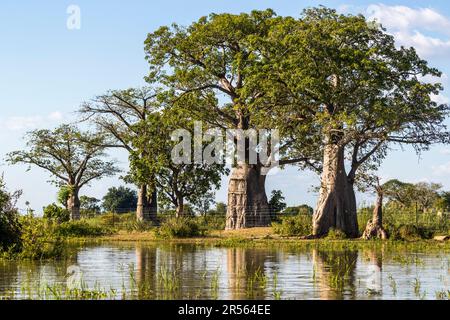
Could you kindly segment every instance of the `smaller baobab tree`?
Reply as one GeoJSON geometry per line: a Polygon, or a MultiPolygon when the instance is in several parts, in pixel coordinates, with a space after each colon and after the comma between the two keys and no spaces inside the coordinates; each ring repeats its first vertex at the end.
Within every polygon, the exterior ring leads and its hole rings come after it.
{"type": "Polygon", "coordinates": [[[36,166],[50,172],[55,179],[51,181],[60,187],[65,186],[70,192],[67,202],[67,207],[70,212],[70,216],[72,220],[76,220],[80,218],[80,207],[79,192],[82,187],[88,184],[92,181],[107,176],[112,176],[120,170],[115,167],[113,162],[104,160],[105,155],[103,146],[105,138],[101,135],[79,131],[75,126],[69,125],[63,125],[52,131],[45,129],[32,131],[28,133],[26,137],[27,143],[27,150],[21,151],[15,151],[8,154],[6,159],[8,163],[13,164],[21,163],[36,166]]]}
{"type": "MultiPolygon", "coordinates": [[[[140,122],[144,121],[149,117],[157,110],[159,105],[157,101],[158,90],[150,87],[142,87],[123,90],[110,91],[105,94],[98,96],[82,105],[79,112],[97,126],[101,132],[103,132],[109,136],[111,141],[106,146],[110,148],[120,148],[126,150],[131,157],[137,156],[142,159],[148,156],[145,152],[141,153],[133,146],[132,141],[144,134],[140,127],[136,125],[140,122]]],[[[155,221],[157,214],[157,193],[155,181],[155,177],[150,176],[146,176],[145,180],[139,179],[133,179],[128,174],[127,179],[138,185],[137,219],[155,221]]]]}
{"type": "Polygon", "coordinates": [[[372,219],[369,220],[366,226],[366,228],[362,236],[362,238],[367,240],[375,238],[383,239],[383,240],[388,238],[388,233],[383,227],[383,220],[382,222],[383,214],[383,204],[384,190],[384,186],[380,184],[380,180],[378,176],[372,175],[365,180],[367,186],[374,189],[376,194],[376,200],[373,212],[372,219]]]}

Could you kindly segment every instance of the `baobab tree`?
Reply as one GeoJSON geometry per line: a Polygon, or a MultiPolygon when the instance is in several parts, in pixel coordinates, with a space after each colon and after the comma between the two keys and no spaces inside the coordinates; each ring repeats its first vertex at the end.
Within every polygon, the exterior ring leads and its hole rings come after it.
{"type": "Polygon", "coordinates": [[[178,110],[174,108],[166,108],[160,113],[154,113],[134,126],[141,134],[133,138],[132,145],[135,150],[130,157],[130,175],[140,177],[155,177],[154,181],[159,191],[159,196],[164,202],[172,204],[176,210],[176,217],[185,216],[185,202],[195,203],[212,189],[218,189],[221,179],[221,175],[228,172],[223,163],[196,163],[186,155],[192,155],[194,126],[192,121],[183,110],[178,110]],[[181,128],[187,135],[187,141],[179,141],[179,137],[172,138],[172,134],[181,128]],[[182,150],[178,153],[177,145],[185,143],[188,150],[182,150]],[[184,159],[176,160],[177,155],[184,159]]]}
{"type": "Polygon", "coordinates": [[[393,37],[387,34],[384,29],[368,22],[363,16],[341,15],[330,9],[321,7],[305,10],[300,20],[289,20],[289,25],[282,25],[271,33],[273,47],[266,52],[273,58],[278,57],[278,61],[259,73],[256,69],[252,77],[267,80],[260,82],[265,86],[276,87],[277,96],[261,98],[277,101],[269,111],[261,116],[269,118],[276,112],[277,127],[288,129],[294,136],[299,128],[296,140],[301,141],[307,137],[312,143],[311,147],[321,152],[321,181],[319,197],[313,218],[313,235],[325,236],[331,228],[341,230],[350,237],[359,237],[356,212],[356,203],[354,187],[358,171],[370,164],[376,166],[380,164],[390,148],[396,145],[412,145],[417,152],[427,150],[432,143],[448,143],[449,135],[443,122],[449,111],[449,106],[437,103],[431,98],[442,90],[441,84],[423,82],[424,77],[440,77],[441,73],[419,57],[413,48],[397,48],[393,37]],[[289,35],[284,32],[285,28],[290,30],[289,35]]]}
{"type": "Polygon", "coordinates": [[[72,220],[76,220],[80,218],[80,208],[79,191],[84,186],[95,180],[118,173],[119,169],[115,167],[114,162],[104,160],[105,154],[103,145],[106,143],[104,136],[80,131],[75,126],[67,125],[63,125],[52,131],[45,129],[29,132],[26,137],[27,141],[27,150],[19,151],[15,151],[8,154],[6,160],[12,164],[22,163],[30,165],[36,166],[49,172],[55,178],[51,181],[60,187],[65,186],[70,192],[67,202],[67,207],[70,212],[70,216],[72,220]]]}
{"type": "MultiPolygon", "coordinates": [[[[104,146],[111,148],[121,148],[127,151],[130,155],[136,151],[133,147],[132,140],[141,134],[138,130],[136,124],[140,121],[145,121],[149,115],[158,109],[157,98],[158,90],[147,87],[109,92],[105,94],[96,97],[89,102],[83,103],[80,110],[81,114],[97,125],[102,132],[106,132],[110,136],[112,143],[104,146]]],[[[138,186],[138,200],[136,213],[137,219],[155,221],[157,214],[157,192],[154,177],[145,177],[145,179],[138,179],[134,181],[138,186]]],[[[141,154],[144,158],[147,154],[141,154]]]]}
{"type": "MultiPolygon", "coordinates": [[[[254,101],[268,93],[264,89],[273,90],[270,88],[261,86],[248,80],[256,70],[265,70],[272,62],[261,55],[261,46],[270,45],[265,40],[268,36],[273,25],[283,22],[283,18],[278,18],[272,10],[238,14],[213,14],[201,18],[186,28],[175,24],[170,27],[164,26],[149,34],[145,42],[145,50],[150,69],[147,81],[151,83],[155,82],[164,84],[168,91],[174,91],[176,98],[174,103],[196,118],[223,129],[238,129],[245,130],[265,128],[258,125],[257,118],[253,118],[254,109],[260,107],[254,101]]],[[[246,158],[239,161],[232,169],[228,187],[227,229],[235,229],[268,225],[270,221],[270,210],[265,189],[267,164],[258,157],[256,163],[249,162],[248,155],[251,149],[248,137],[234,139],[237,143],[244,140],[246,158]]],[[[298,159],[289,159],[289,163],[294,163],[298,159]]]]}
{"type": "Polygon", "coordinates": [[[381,184],[379,176],[373,173],[369,170],[365,170],[365,172],[359,172],[357,179],[357,184],[360,191],[375,191],[376,199],[373,211],[372,218],[367,221],[366,227],[363,233],[362,238],[367,240],[375,238],[383,239],[383,240],[388,238],[388,234],[383,225],[383,201],[385,193],[385,184],[381,184]]]}

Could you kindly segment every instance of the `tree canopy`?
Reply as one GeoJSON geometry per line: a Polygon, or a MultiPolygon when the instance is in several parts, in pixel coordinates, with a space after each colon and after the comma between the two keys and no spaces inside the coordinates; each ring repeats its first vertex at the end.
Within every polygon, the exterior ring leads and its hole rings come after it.
{"type": "Polygon", "coordinates": [[[26,137],[27,141],[27,150],[13,151],[7,155],[7,161],[12,164],[21,163],[36,166],[50,172],[53,178],[52,182],[60,186],[66,186],[72,191],[68,201],[68,206],[72,213],[72,218],[76,219],[79,218],[79,204],[78,193],[80,189],[92,181],[107,176],[111,176],[119,172],[119,169],[115,166],[114,162],[105,160],[105,137],[100,134],[94,134],[90,132],[83,132],[71,125],[63,125],[53,130],[43,129],[30,132],[26,137]]]}
{"type": "Polygon", "coordinates": [[[123,186],[117,187],[111,187],[103,198],[102,206],[106,212],[120,213],[124,213],[132,211],[136,207],[137,201],[137,193],[133,189],[127,188],[123,186]]]}

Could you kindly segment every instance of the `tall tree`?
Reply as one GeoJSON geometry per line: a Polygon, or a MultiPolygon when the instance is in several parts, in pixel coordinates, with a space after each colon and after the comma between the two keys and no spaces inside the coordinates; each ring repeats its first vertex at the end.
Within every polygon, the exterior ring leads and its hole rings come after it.
{"type": "Polygon", "coordinates": [[[272,219],[276,218],[276,215],[281,213],[285,208],[286,210],[287,204],[283,201],[285,201],[285,198],[282,193],[281,190],[273,190],[271,194],[271,199],[270,197],[269,203],[271,211],[272,219]]]}
{"type": "MultiPolygon", "coordinates": [[[[321,183],[319,197],[313,218],[313,232],[317,237],[327,234],[330,228],[339,229],[351,237],[358,237],[358,230],[354,186],[357,173],[361,168],[379,165],[391,145],[412,144],[417,152],[427,149],[433,143],[448,142],[449,135],[443,122],[449,110],[447,105],[437,104],[431,97],[443,90],[440,83],[429,84],[422,81],[423,77],[438,77],[442,74],[419,57],[413,48],[397,48],[393,38],[381,28],[369,23],[363,16],[341,15],[330,9],[321,7],[306,10],[297,22],[290,21],[289,34],[280,31],[272,32],[274,46],[270,54],[278,57],[278,62],[273,64],[260,75],[270,74],[269,80],[262,83],[266,86],[277,86],[277,97],[270,98],[283,100],[269,112],[279,114],[278,127],[300,129],[302,133],[297,140],[304,139],[303,131],[309,132],[310,141],[314,143],[311,147],[322,152],[321,183]]],[[[256,69],[254,76],[259,76],[256,69]]]]}
{"type": "Polygon", "coordinates": [[[221,175],[227,172],[223,163],[213,163],[209,164],[205,162],[197,163],[189,156],[194,145],[194,128],[192,119],[186,117],[186,112],[173,108],[168,108],[159,114],[153,114],[143,121],[136,125],[141,135],[134,137],[133,146],[136,150],[131,156],[131,173],[136,180],[143,179],[149,176],[155,177],[155,183],[160,191],[159,196],[163,200],[172,204],[176,209],[177,217],[185,215],[185,202],[197,203],[203,196],[213,188],[218,188],[221,180],[221,175]],[[181,128],[188,136],[179,141],[179,136],[173,141],[172,134],[181,128]],[[188,150],[182,149],[178,154],[176,146],[184,143],[188,150]],[[175,160],[176,156],[185,157],[183,161],[175,160]],[[142,154],[147,155],[142,158],[142,154]]]}
{"type": "Polygon", "coordinates": [[[82,187],[88,184],[92,181],[107,176],[111,176],[120,171],[115,167],[114,162],[104,160],[105,155],[104,148],[105,140],[104,136],[78,130],[75,126],[67,125],[63,125],[52,131],[45,129],[33,131],[27,134],[27,150],[10,152],[7,156],[7,161],[12,164],[22,163],[36,166],[50,172],[54,178],[53,182],[59,186],[66,186],[70,193],[67,202],[67,207],[70,211],[71,219],[75,220],[80,218],[80,207],[79,192],[82,187]]]}
{"type": "MultiPolygon", "coordinates": [[[[147,87],[115,91],[111,91],[104,95],[98,96],[91,101],[83,104],[80,110],[80,112],[93,122],[104,132],[108,133],[114,142],[106,145],[108,147],[122,148],[131,154],[136,151],[133,147],[131,141],[137,136],[141,134],[135,125],[140,121],[145,121],[147,117],[158,109],[157,98],[158,90],[147,87]]],[[[157,193],[154,178],[148,176],[146,181],[134,181],[138,186],[137,219],[142,220],[155,220],[158,208],[157,203],[157,193]]],[[[147,154],[141,154],[144,158],[147,154]]]]}
{"type": "Polygon", "coordinates": [[[121,186],[117,188],[113,187],[108,189],[108,191],[102,200],[103,200],[102,206],[106,212],[120,213],[124,213],[129,212],[137,205],[138,198],[135,191],[125,187],[121,186]]]}
{"type": "MultiPolygon", "coordinates": [[[[273,25],[283,20],[277,17],[272,10],[238,14],[213,14],[201,18],[186,28],[175,24],[170,27],[162,27],[147,36],[145,43],[145,49],[150,67],[149,75],[146,81],[162,83],[175,92],[177,105],[184,108],[196,118],[221,128],[249,130],[261,128],[252,116],[253,108],[257,107],[255,101],[266,94],[263,88],[247,80],[257,67],[262,70],[272,63],[262,56],[259,46],[266,43],[260,40],[267,38],[273,25]]],[[[248,137],[237,138],[235,142],[244,140],[246,158],[233,167],[228,186],[228,200],[226,229],[234,229],[270,225],[269,206],[265,189],[267,163],[258,156],[255,164],[248,159],[251,148],[248,137]]]]}

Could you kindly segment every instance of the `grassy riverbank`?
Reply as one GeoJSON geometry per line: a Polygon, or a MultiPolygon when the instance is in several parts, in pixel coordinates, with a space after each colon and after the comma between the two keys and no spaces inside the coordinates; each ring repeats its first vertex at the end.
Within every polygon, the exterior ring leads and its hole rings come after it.
{"type": "Polygon", "coordinates": [[[450,241],[437,241],[432,239],[436,235],[449,235],[448,221],[434,220],[427,224],[414,222],[407,224],[392,219],[386,224],[391,236],[389,241],[369,241],[358,239],[345,239],[344,235],[332,230],[326,238],[309,240],[304,237],[311,233],[311,221],[304,216],[292,216],[281,219],[270,227],[254,228],[239,230],[224,230],[224,217],[204,217],[178,218],[161,216],[158,225],[147,222],[136,221],[134,213],[120,215],[106,214],[74,221],[62,222],[27,215],[20,219],[20,238],[14,245],[0,252],[0,258],[9,259],[27,259],[36,260],[61,258],[67,255],[69,244],[105,242],[144,242],[187,243],[199,245],[208,245],[228,247],[284,246],[299,247],[307,247],[316,246],[333,249],[370,247],[388,244],[395,247],[437,249],[450,248],[450,241]]]}

